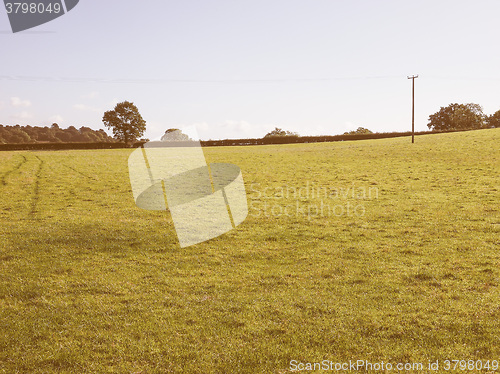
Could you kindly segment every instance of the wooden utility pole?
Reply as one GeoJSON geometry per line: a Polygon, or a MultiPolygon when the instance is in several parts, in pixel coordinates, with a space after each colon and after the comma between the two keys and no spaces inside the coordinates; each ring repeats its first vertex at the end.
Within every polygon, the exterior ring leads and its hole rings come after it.
{"type": "Polygon", "coordinates": [[[418,75],[412,75],[414,76],[409,77],[411,76],[406,77],[409,79],[412,79],[412,143],[414,143],[414,105],[415,83],[414,85],[415,78],[418,78],[418,75]]]}

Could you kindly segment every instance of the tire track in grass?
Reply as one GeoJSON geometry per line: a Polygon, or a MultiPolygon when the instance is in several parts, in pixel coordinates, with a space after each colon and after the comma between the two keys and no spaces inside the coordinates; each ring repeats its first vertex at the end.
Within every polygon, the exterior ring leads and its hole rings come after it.
{"type": "Polygon", "coordinates": [[[37,207],[40,197],[40,178],[42,170],[44,165],[44,161],[38,156],[35,156],[40,162],[36,173],[35,176],[36,177],[34,185],[33,194],[32,206],[31,208],[30,215],[35,215],[37,212],[37,207]]]}
{"type": "Polygon", "coordinates": [[[4,173],[0,178],[0,185],[6,186],[5,185],[7,184],[6,180],[9,175],[19,170],[27,161],[26,157],[24,155],[20,155],[22,158],[21,162],[13,168],[4,173]]]}
{"type": "Polygon", "coordinates": [[[62,164],[62,165],[79,174],[89,179],[96,181],[99,181],[96,178],[85,174],[74,168],[65,164],[62,164]]]}

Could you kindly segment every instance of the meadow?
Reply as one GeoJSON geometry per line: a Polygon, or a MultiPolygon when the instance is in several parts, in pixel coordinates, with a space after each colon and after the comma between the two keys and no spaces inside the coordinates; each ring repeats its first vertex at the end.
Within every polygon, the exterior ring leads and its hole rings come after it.
{"type": "MultiPolygon", "coordinates": [[[[0,152],[0,373],[290,373],[293,363],[367,361],[373,363],[424,363],[439,361],[439,372],[444,372],[444,360],[500,360],[500,185],[500,129],[417,136],[413,145],[408,137],[327,143],[203,148],[208,162],[229,162],[241,167],[247,193],[250,214],[239,227],[215,239],[180,249],[169,212],[145,211],[135,207],[126,163],[131,149],[54,151],[0,152]]],[[[401,372],[423,372],[413,368],[401,372]]]]}

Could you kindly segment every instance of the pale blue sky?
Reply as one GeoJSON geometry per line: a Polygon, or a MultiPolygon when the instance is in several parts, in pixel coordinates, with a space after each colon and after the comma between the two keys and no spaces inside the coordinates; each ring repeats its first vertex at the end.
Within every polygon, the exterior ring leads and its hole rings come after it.
{"type": "Polygon", "coordinates": [[[119,101],[128,100],[136,104],[147,123],[147,138],[159,138],[167,128],[197,125],[201,139],[261,137],[276,126],[305,135],[337,134],[363,126],[375,131],[405,131],[411,129],[411,82],[406,75],[419,74],[416,84],[416,130],[426,130],[428,116],[452,102],[481,104],[488,115],[500,109],[500,51],[498,47],[500,0],[369,1],[365,0],[229,0],[179,1],[82,0],[71,12],[51,22],[25,32],[11,34],[5,9],[0,8],[0,124],[49,125],[56,121],[62,128],[70,125],[103,128],[102,115],[119,101]]]}

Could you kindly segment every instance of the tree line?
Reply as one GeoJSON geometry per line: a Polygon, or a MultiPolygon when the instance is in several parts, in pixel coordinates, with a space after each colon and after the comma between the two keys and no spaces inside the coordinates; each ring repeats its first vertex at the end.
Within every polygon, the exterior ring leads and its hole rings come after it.
{"type": "MultiPolygon", "coordinates": [[[[73,125],[66,129],[61,129],[55,122],[51,127],[13,126],[6,126],[0,125],[0,144],[11,143],[17,144],[40,143],[103,143],[120,141],[126,145],[130,145],[137,141],[144,133],[146,128],[146,123],[140,114],[138,108],[131,102],[125,101],[116,105],[114,110],[105,112],[103,118],[104,125],[113,131],[114,138],[108,136],[103,129],[95,130],[85,127],[81,127],[77,130],[73,125]]],[[[484,114],[481,105],[472,103],[464,104],[453,103],[445,107],[441,107],[439,111],[429,116],[428,128],[434,131],[450,131],[500,127],[500,110],[489,116],[484,114]]],[[[264,135],[264,139],[287,137],[298,138],[300,134],[278,128],[264,135]]],[[[360,127],[356,130],[344,133],[344,135],[364,135],[373,134],[370,130],[360,127]]],[[[163,137],[180,136],[184,135],[177,129],[168,129],[163,137]]]]}
{"type": "Polygon", "coordinates": [[[429,116],[428,128],[434,131],[457,130],[477,129],[486,128],[496,128],[500,127],[500,110],[491,115],[484,114],[483,109],[479,104],[471,103],[463,104],[453,103],[445,107],[441,107],[439,111],[429,116]]]}
{"type": "MultiPolygon", "coordinates": [[[[500,127],[500,110],[491,115],[484,114],[483,109],[479,104],[471,103],[464,104],[452,103],[445,107],[441,107],[439,111],[429,116],[427,127],[433,131],[454,131],[490,128],[496,128],[500,127]]],[[[278,137],[299,137],[297,133],[284,130],[280,128],[276,128],[267,134],[263,138],[278,137]]],[[[349,132],[345,132],[344,135],[372,134],[370,130],[359,126],[358,129],[349,132]]]]}
{"type": "Polygon", "coordinates": [[[115,139],[107,135],[103,129],[96,130],[83,126],[78,129],[71,125],[66,129],[60,128],[57,123],[53,123],[51,127],[22,126],[18,125],[11,126],[7,125],[5,126],[0,124],[0,144],[7,144],[46,143],[86,143],[109,142],[115,142],[115,139]]]}
{"type": "MultiPolygon", "coordinates": [[[[275,129],[268,133],[264,136],[264,139],[268,138],[281,137],[300,137],[300,136],[297,132],[293,132],[276,127],[275,129]]],[[[344,135],[349,135],[368,134],[372,134],[374,133],[370,130],[362,127],[359,127],[355,130],[353,130],[348,132],[344,132],[344,135]]]]}

